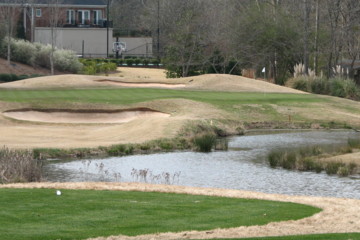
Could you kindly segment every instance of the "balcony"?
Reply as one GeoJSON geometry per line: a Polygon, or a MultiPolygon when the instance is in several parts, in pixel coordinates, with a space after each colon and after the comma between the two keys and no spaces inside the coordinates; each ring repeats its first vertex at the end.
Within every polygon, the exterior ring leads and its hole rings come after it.
{"type": "MultiPolygon", "coordinates": [[[[56,25],[58,26],[56,27],[73,28],[106,28],[108,25],[111,29],[113,26],[113,21],[108,21],[105,19],[100,19],[98,22],[98,24],[93,24],[93,22],[88,20],[87,20],[83,23],[80,21],[76,21],[72,24],[66,23],[63,22],[65,21],[59,21],[56,25]]],[[[51,27],[49,21],[47,20],[42,20],[42,19],[36,21],[36,27],[51,27]]]]}

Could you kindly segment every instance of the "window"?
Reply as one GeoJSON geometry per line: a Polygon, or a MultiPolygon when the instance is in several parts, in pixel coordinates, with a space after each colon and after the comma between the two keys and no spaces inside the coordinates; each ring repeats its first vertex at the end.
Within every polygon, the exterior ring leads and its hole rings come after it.
{"type": "Polygon", "coordinates": [[[102,17],[102,13],[101,10],[94,10],[93,13],[93,24],[95,25],[99,25],[99,19],[100,21],[102,17]]]}
{"type": "Polygon", "coordinates": [[[41,9],[36,9],[36,17],[41,17],[42,14],[41,9]]]}
{"type": "Polygon", "coordinates": [[[90,11],[88,10],[79,10],[78,13],[78,23],[80,24],[84,24],[88,25],[90,22],[90,11]]]}
{"type": "Polygon", "coordinates": [[[67,10],[66,15],[66,22],[67,24],[71,24],[71,25],[75,24],[75,14],[74,10],[67,10]]]}

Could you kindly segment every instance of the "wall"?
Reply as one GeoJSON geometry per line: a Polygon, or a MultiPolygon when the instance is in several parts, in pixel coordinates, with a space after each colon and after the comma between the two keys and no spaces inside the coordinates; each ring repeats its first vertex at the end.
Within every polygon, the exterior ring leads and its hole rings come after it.
{"type": "MultiPolygon", "coordinates": [[[[58,28],[56,31],[56,45],[58,48],[69,49],[75,51],[78,55],[82,55],[82,45],[84,40],[84,57],[106,57],[106,40],[107,28],[58,28]]],[[[51,44],[51,29],[46,27],[35,27],[35,42],[39,42],[45,44],[51,44]]],[[[109,28],[109,54],[112,54],[112,37],[113,33],[112,28],[109,28]]]]}

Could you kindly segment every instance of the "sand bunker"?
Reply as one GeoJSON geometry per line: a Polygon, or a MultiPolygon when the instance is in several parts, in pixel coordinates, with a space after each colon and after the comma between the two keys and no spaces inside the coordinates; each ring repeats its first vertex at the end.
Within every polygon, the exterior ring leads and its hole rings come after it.
{"type": "Polygon", "coordinates": [[[125,87],[142,87],[149,88],[147,87],[163,88],[167,88],[171,89],[176,88],[182,88],[186,86],[185,84],[175,84],[157,83],[144,82],[142,83],[134,83],[124,82],[112,80],[103,79],[105,80],[95,80],[96,82],[107,83],[111,85],[115,85],[125,87]]]}
{"type": "Polygon", "coordinates": [[[4,116],[15,119],[19,120],[39,122],[54,123],[124,123],[132,121],[139,118],[144,119],[151,117],[168,117],[171,115],[146,108],[133,108],[135,109],[115,110],[73,110],[51,109],[26,109],[10,110],[3,113],[4,116]]]}

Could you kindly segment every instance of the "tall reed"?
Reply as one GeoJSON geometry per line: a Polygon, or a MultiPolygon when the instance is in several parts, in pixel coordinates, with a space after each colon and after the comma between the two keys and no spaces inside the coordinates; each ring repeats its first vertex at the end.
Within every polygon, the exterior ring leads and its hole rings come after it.
{"type": "Polygon", "coordinates": [[[25,182],[40,181],[42,176],[42,162],[39,160],[35,160],[33,156],[33,152],[28,150],[14,150],[4,147],[0,151],[0,183],[25,182]]]}

